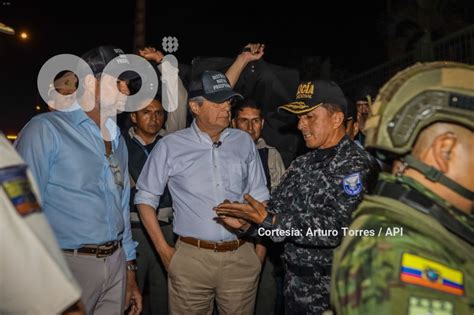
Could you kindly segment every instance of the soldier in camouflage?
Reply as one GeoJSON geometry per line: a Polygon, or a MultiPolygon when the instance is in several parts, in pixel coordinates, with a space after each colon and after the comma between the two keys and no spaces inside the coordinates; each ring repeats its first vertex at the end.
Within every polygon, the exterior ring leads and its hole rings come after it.
{"type": "Polygon", "coordinates": [[[355,314],[429,314],[433,315],[474,314],[474,219],[473,215],[474,185],[474,91],[474,66],[447,62],[436,62],[416,65],[397,74],[382,88],[372,108],[372,116],[366,123],[366,146],[376,150],[381,158],[394,161],[392,174],[381,174],[373,195],[366,196],[355,214],[350,230],[372,231],[373,236],[346,236],[335,254],[332,272],[331,301],[337,315],[355,314]]]}
{"type": "Polygon", "coordinates": [[[332,262],[333,250],[340,243],[343,227],[347,227],[352,213],[362,199],[362,194],[367,191],[368,183],[377,174],[373,172],[377,167],[366,151],[358,146],[345,135],[344,122],[347,104],[341,89],[333,82],[320,80],[300,84],[295,102],[282,106],[283,109],[299,116],[299,126],[308,148],[315,149],[295,160],[283,176],[281,183],[272,191],[271,200],[267,207],[247,195],[245,199],[250,203],[224,203],[215,208],[219,216],[226,224],[234,228],[240,228],[250,235],[269,236],[274,242],[284,242],[284,258],[286,266],[285,284],[286,314],[319,314],[329,307],[330,270],[332,262]],[[235,217],[244,219],[254,224],[239,224],[235,217]]]}

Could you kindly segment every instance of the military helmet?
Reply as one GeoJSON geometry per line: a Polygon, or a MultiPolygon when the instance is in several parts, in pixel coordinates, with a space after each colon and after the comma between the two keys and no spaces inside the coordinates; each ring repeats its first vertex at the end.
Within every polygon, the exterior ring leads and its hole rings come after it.
{"type": "Polygon", "coordinates": [[[403,156],[410,152],[421,130],[435,122],[444,122],[460,124],[474,131],[474,66],[452,62],[433,62],[431,63],[418,63],[398,73],[383,86],[371,108],[372,114],[366,123],[365,130],[366,137],[365,144],[367,148],[376,150],[380,158],[387,158],[387,153],[397,156],[403,156]]]}

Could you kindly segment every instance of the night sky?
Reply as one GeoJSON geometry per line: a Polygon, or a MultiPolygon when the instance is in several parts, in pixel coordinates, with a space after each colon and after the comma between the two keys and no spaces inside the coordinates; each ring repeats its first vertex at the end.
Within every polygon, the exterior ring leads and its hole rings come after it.
{"type": "MultiPolygon", "coordinates": [[[[352,73],[357,73],[383,62],[385,58],[383,40],[376,29],[375,21],[385,9],[383,1],[363,2],[333,1],[315,1],[311,8],[298,1],[288,1],[270,8],[262,6],[256,7],[248,3],[226,1],[224,9],[223,2],[218,2],[211,6],[173,7],[160,1],[147,1],[147,43],[161,49],[161,39],[165,36],[176,36],[179,41],[179,50],[174,54],[180,62],[189,64],[194,56],[213,56],[234,57],[247,42],[262,42],[266,44],[265,60],[272,63],[294,67],[306,56],[330,57],[334,69],[340,69],[352,73]],[[232,10],[228,7],[232,5],[237,5],[232,10]]],[[[67,53],[79,55],[96,46],[107,44],[116,45],[132,53],[133,41],[135,1],[47,1],[0,0],[0,22],[14,28],[18,34],[23,31],[29,32],[29,39],[23,42],[18,35],[12,36],[0,33],[0,66],[2,78],[0,89],[2,112],[0,119],[0,129],[5,132],[17,132],[35,113],[35,107],[39,102],[36,85],[37,74],[43,63],[56,54],[67,53]]]]}

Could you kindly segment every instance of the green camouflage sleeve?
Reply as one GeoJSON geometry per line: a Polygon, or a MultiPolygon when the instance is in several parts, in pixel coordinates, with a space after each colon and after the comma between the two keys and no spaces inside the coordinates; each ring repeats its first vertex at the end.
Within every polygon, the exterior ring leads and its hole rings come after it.
{"type": "Polygon", "coordinates": [[[361,238],[354,238],[353,245],[339,258],[336,253],[334,260],[339,262],[337,270],[333,270],[333,289],[335,301],[334,305],[338,315],[347,314],[355,315],[364,314],[391,314],[390,309],[391,305],[389,287],[389,283],[393,282],[397,275],[396,266],[391,262],[398,260],[396,253],[389,250],[392,246],[389,241],[378,239],[374,237],[365,237],[361,238]]]}
{"type": "MultiPolygon", "coordinates": [[[[460,314],[470,314],[468,298],[465,289],[469,279],[469,273],[459,265],[454,255],[431,239],[413,230],[403,227],[403,236],[387,236],[385,232],[394,227],[386,221],[375,225],[366,226],[362,229],[382,229],[382,235],[373,237],[346,237],[343,241],[341,246],[336,250],[333,262],[331,290],[331,302],[338,315],[385,314],[389,315],[418,314],[447,315],[460,314]]],[[[358,229],[356,220],[350,229],[358,229]]]]}

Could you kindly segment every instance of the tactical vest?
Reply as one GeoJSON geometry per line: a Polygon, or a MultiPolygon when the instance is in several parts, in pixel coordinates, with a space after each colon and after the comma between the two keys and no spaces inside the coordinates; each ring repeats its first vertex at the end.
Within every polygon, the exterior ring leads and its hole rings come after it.
{"type": "MultiPolygon", "coordinates": [[[[462,271],[463,279],[463,295],[455,295],[411,283],[404,283],[401,279],[402,271],[405,266],[401,255],[390,257],[390,264],[398,274],[391,278],[397,283],[385,284],[390,287],[390,304],[391,314],[407,314],[411,303],[433,301],[440,301],[453,307],[452,312],[438,314],[472,314],[474,307],[474,265],[473,236],[472,231],[458,224],[447,214],[447,210],[431,199],[417,190],[405,187],[397,183],[390,183],[382,182],[382,188],[379,182],[374,195],[365,196],[363,201],[353,216],[354,220],[350,226],[351,230],[361,230],[373,228],[377,231],[378,227],[386,226],[403,227],[404,231],[409,231],[416,243],[418,250],[413,250],[413,246],[407,245],[402,254],[422,256],[428,252],[432,255],[426,259],[444,265],[450,270],[462,271]]],[[[337,272],[341,266],[341,259],[352,250],[361,238],[357,236],[346,236],[340,246],[335,253],[333,263],[331,289],[331,301],[338,314],[345,314],[338,305],[341,301],[341,297],[336,294],[337,272]]],[[[388,238],[384,243],[387,248],[405,248],[403,237],[398,240],[388,238]]],[[[377,254],[387,254],[374,249],[377,254]]],[[[423,257],[418,259],[423,263],[423,257]]],[[[360,314],[356,310],[353,314],[360,314]]]]}

